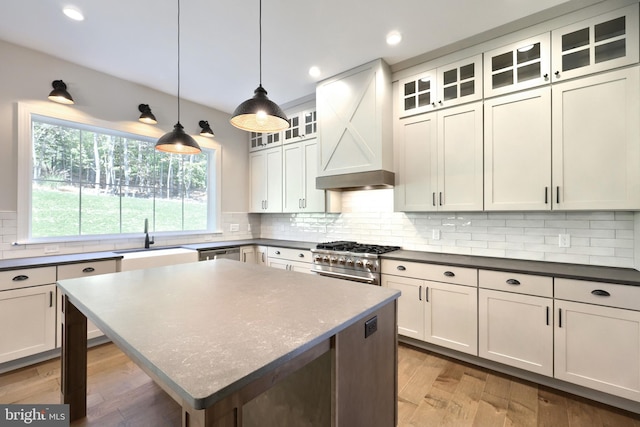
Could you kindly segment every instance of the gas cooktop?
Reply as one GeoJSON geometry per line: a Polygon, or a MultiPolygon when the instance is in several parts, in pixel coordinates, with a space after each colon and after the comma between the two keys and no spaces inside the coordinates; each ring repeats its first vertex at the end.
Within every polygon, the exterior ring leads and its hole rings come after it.
{"type": "Polygon", "coordinates": [[[329,251],[358,253],[375,254],[382,254],[400,249],[400,246],[388,246],[369,244],[363,244],[352,241],[336,241],[332,242],[318,243],[315,249],[321,249],[329,251]]]}

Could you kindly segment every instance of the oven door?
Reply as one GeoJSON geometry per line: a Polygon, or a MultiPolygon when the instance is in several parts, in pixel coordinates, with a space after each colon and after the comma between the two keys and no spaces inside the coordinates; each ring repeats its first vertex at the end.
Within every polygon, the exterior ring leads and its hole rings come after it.
{"type": "Polygon", "coordinates": [[[363,272],[359,274],[354,274],[349,272],[339,271],[332,270],[332,271],[317,269],[315,265],[311,271],[316,274],[327,277],[336,278],[345,280],[357,282],[366,284],[380,286],[380,280],[379,275],[374,273],[368,272],[363,272]]]}

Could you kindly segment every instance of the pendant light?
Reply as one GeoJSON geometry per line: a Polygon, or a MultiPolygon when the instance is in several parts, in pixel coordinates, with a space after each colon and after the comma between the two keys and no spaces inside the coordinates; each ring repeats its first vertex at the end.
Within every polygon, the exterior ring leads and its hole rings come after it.
{"type": "Polygon", "coordinates": [[[155,149],[160,151],[179,154],[198,154],[202,151],[200,147],[193,137],[192,137],[185,132],[183,127],[180,123],[180,0],[178,0],[178,57],[177,66],[178,70],[177,74],[178,88],[177,98],[178,110],[178,120],[172,131],[162,136],[155,144],[155,149]]]}
{"type": "Polygon", "coordinates": [[[48,96],[48,99],[55,102],[63,104],[68,104],[66,105],[74,104],[74,100],[70,94],[67,90],[66,84],[61,80],[53,80],[52,85],[53,89],[48,96]]]}
{"type": "Polygon", "coordinates": [[[262,86],[262,0],[259,1],[259,73],[260,82],[258,87],[254,92],[253,98],[247,100],[240,104],[235,110],[230,121],[233,126],[243,130],[260,133],[267,133],[278,132],[288,128],[289,124],[287,117],[278,105],[268,99],[267,92],[262,86]]]}

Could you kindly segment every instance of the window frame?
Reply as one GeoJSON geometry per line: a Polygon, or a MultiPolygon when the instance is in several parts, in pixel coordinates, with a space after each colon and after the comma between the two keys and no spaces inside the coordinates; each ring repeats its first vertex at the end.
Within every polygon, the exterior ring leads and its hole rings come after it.
{"type": "MultiPolygon", "coordinates": [[[[61,243],[68,242],[125,239],[142,236],[143,224],[139,233],[132,233],[33,238],[31,234],[32,208],[32,183],[31,174],[33,166],[32,121],[37,116],[74,123],[80,128],[91,130],[101,129],[113,132],[113,135],[157,139],[165,133],[160,129],[136,122],[113,122],[97,119],[71,107],[50,103],[37,104],[18,102],[16,106],[17,148],[18,159],[17,178],[17,244],[47,243],[54,242],[61,243]]],[[[198,136],[194,137],[208,157],[208,205],[207,230],[153,232],[154,236],[185,236],[190,235],[220,233],[221,213],[221,147],[219,143],[198,136]]]]}

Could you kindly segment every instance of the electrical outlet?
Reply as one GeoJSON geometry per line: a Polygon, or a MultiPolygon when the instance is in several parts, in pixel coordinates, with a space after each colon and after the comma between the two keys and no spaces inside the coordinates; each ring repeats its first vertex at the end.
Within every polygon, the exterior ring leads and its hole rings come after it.
{"type": "Polygon", "coordinates": [[[230,224],[230,231],[232,232],[239,231],[239,224],[230,224]]]}
{"type": "Polygon", "coordinates": [[[50,246],[45,246],[44,249],[44,253],[47,254],[58,253],[59,251],[59,246],[57,245],[52,245],[50,246]]]}
{"type": "Polygon", "coordinates": [[[377,316],[374,316],[374,317],[370,319],[365,322],[365,338],[367,338],[371,335],[377,331],[377,316]]]}
{"type": "Polygon", "coordinates": [[[568,234],[559,234],[558,243],[559,247],[564,248],[569,248],[571,245],[570,235],[568,234]]]}
{"type": "Polygon", "coordinates": [[[432,232],[432,239],[435,240],[440,240],[441,236],[441,230],[437,229],[433,229],[432,232]]]}

